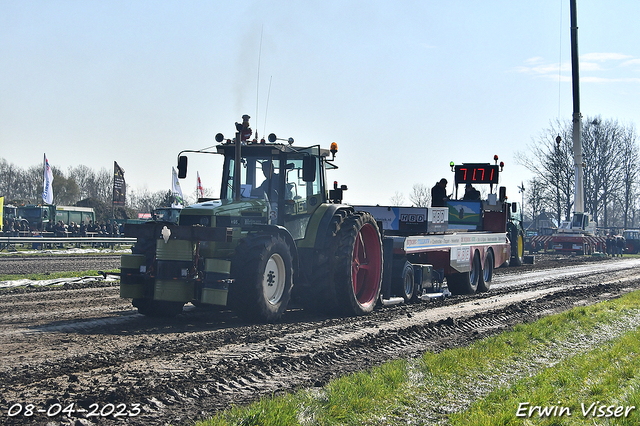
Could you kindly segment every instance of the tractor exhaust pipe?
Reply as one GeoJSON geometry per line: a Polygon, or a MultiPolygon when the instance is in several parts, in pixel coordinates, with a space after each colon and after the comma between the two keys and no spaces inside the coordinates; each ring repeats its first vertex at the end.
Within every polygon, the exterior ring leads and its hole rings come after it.
{"type": "Polygon", "coordinates": [[[241,201],[241,187],[240,189],[241,181],[240,177],[241,171],[241,133],[237,131],[235,138],[235,151],[234,168],[233,191],[233,197],[234,201],[241,201]]]}

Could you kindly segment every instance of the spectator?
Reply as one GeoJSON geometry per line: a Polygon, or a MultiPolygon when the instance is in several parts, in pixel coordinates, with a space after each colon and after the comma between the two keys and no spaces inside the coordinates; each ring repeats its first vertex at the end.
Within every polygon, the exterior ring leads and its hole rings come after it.
{"type": "Polygon", "coordinates": [[[481,196],[480,192],[476,189],[469,183],[467,183],[465,187],[465,193],[463,197],[463,200],[480,200],[481,196]]]}
{"type": "Polygon", "coordinates": [[[115,237],[118,237],[119,235],[119,225],[114,219],[113,224],[113,231],[112,235],[115,237]]]}
{"type": "Polygon", "coordinates": [[[431,203],[432,207],[446,207],[448,198],[446,192],[447,180],[443,177],[431,190],[431,203]]]}
{"type": "Polygon", "coordinates": [[[606,244],[606,252],[607,256],[609,256],[613,254],[613,238],[611,234],[609,234],[607,235],[606,244]]]}
{"type": "Polygon", "coordinates": [[[60,219],[55,225],[53,229],[54,232],[56,237],[62,237],[66,236],[66,229],[64,224],[60,219]]]}
{"type": "Polygon", "coordinates": [[[623,255],[624,246],[625,244],[624,237],[620,236],[619,235],[616,239],[616,249],[617,247],[616,254],[619,255],[621,258],[623,255]]]}
{"type": "Polygon", "coordinates": [[[16,236],[19,234],[18,233],[15,227],[16,226],[15,222],[13,218],[8,219],[10,220],[5,220],[3,231],[7,236],[16,236]]]}

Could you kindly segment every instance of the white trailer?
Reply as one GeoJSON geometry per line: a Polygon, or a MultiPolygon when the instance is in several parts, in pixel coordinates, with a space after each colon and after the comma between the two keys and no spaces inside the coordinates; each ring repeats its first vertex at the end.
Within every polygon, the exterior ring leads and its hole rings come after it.
{"type": "Polygon", "coordinates": [[[479,214],[475,230],[450,229],[449,218],[458,215],[459,201],[452,201],[448,207],[419,208],[408,207],[354,206],[357,211],[366,211],[373,215],[382,231],[384,258],[382,297],[384,305],[445,296],[450,292],[454,294],[470,294],[489,290],[494,269],[509,262],[512,252],[507,226],[509,208],[507,203],[491,208],[482,201],[467,202],[477,207],[479,214]]]}

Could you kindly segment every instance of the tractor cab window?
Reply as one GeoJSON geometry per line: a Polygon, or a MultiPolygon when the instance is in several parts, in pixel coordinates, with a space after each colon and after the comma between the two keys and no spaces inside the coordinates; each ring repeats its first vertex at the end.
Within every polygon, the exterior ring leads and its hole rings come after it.
{"type": "MultiPolygon", "coordinates": [[[[241,198],[246,199],[266,199],[271,203],[283,201],[293,201],[296,205],[296,211],[303,211],[307,209],[302,202],[310,199],[314,206],[323,202],[324,172],[319,146],[299,149],[290,152],[275,152],[271,149],[258,151],[255,155],[246,155],[241,158],[240,172],[241,198]]],[[[234,196],[233,190],[235,167],[235,157],[226,154],[224,169],[221,195],[222,199],[232,200],[234,196]]]]}
{"type": "MultiPolygon", "coordinates": [[[[279,175],[280,164],[279,160],[268,157],[257,157],[251,156],[241,158],[240,176],[241,194],[241,198],[267,198],[271,201],[275,201],[278,195],[279,175]]],[[[235,165],[235,158],[228,158],[226,162],[225,173],[221,198],[230,200],[233,199],[233,192],[235,165]]]]}
{"type": "MultiPolygon", "coordinates": [[[[312,181],[305,181],[304,170],[304,161],[302,157],[288,160],[286,168],[286,175],[285,180],[286,192],[285,199],[290,200],[298,200],[319,195],[321,192],[320,188],[319,165],[316,164],[315,173],[315,179],[312,181]]],[[[314,158],[317,163],[318,159],[314,158]]]]}
{"type": "Polygon", "coordinates": [[[270,201],[275,202],[278,198],[279,192],[279,161],[268,158],[257,158],[255,164],[255,186],[251,185],[250,189],[243,192],[249,192],[251,198],[262,198],[266,195],[270,201]]]}

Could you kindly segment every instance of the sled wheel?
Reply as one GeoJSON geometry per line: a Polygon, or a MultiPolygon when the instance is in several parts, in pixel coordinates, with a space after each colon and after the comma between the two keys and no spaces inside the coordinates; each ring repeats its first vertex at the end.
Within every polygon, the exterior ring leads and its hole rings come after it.
{"type": "Polygon", "coordinates": [[[406,261],[399,261],[398,266],[393,272],[393,282],[395,295],[402,297],[405,303],[408,303],[416,297],[416,288],[414,278],[414,272],[413,267],[410,262],[406,261]]]}
{"type": "Polygon", "coordinates": [[[447,282],[449,290],[454,294],[472,294],[476,293],[482,272],[479,253],[476,251],[473,258],[470,271],[468,272],[458,273],[452,274],[447,277],[447,282]]]}
{"type": "Polygon", "coordinates": [[[485,292],[489,291],[491,284],[494,266],[494,256],[492,250],[488,250],[485,256],[484,266],[478,284],[477,290],[480,292],[485,292]]]}

